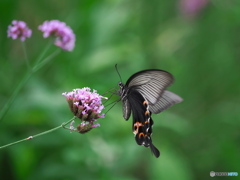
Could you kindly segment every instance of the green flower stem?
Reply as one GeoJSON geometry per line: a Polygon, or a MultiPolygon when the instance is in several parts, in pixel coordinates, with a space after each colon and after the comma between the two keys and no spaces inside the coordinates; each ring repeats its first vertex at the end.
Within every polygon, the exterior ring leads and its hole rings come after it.
{"type": "Polygon", "coordinates": [[[0,115],[0,121],[2,120],[8,111],[10,107],[15,99],[19,92],[26,83],[29,80],[33,73],[31,72],[33,71],[31,71],[27,73],[23,78],[16,88],[15,87],[14,91],[11,96],[6,103],[2,109],[1,108],[0,115]]]}
{"type": "Polygon", "coordinates": [[[26,63],[29,70],[31,70],[31,68],[28,57],[26,47],[25,42],[21,41],[22,43],[21,42],[23,50],[25,58],[26,63]]]}
{"type": "Polygon", "coordinates": [[[61,49],[58,49],[50,55],[44,59],[33,68],[33,71],[36,72],[37,71],[42,67],[48,62],[56,56],[61,52],[61,49]]]}
{"type": "MultiPolygon", "coordinates": [[[[36,72],[45,65],[46,65],[46,63],[57,55],[61,52],[61,49],[57,49],[57,50],[41,61],[41,59],[38,59],[38,64],[37,64],[29,71],[27,73],[23,78],[17,87],[18,88],[15,88],[13,93],[4,106],[1,110],[0,113],[0,121],[4,118],[10,108],[16,97],[22,88],[30,78],[32,75],[32,74],[36,72]]],[[[45,55],[45,54],[47,50],[45,50],[45,51],[41,56],[45,55]]],[[[47,49],[50,47],[46,48],[47,49]]]]}
{"type": "Polygon", "coordinates": [[[11,143],[8,144],[0,147],[0,149],[1,149],[17,144],[31,139],[47,134],[52,132],[61,128],[65,128],[65,126],[72,122],[76,117],[74,116],[73,118],[68,121],[61,124],[61,125],[47,131],[37,134],[33,136],[29,136],[29,137],[15,142],[11,143]]]}
{"type": "Polygon", "coordinates": [[[49,42],[45,48],[36,61],[35,66],[36,67],[40,62],[46,54],[48,50],[49,50],[52,44],[52,40],[50,41],[49,42]]]}

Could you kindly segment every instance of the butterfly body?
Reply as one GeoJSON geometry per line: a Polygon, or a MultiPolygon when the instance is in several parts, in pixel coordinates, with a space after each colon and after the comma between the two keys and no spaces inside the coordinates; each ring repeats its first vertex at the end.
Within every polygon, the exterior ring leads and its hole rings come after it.
{"type": "Polygon", "coordinates": [[[160,153],[158,149],[153,145],[151,137],[152,131],[153,121],[150,114],[154,113],[157,114],[174,104],[181,102],[182,98],[175,94],[165,89],[173,82],[173,76],[169,73],[165,71],[157,69],[148,69],[136,73],[131,76],[125,84],[121,82],[119,83],[120,89],[118,93],[120,96],[123,103],[123,116],[125,120],[128,120],[132,113],[133,118],[133,122],[132,129],[135,135],[135,139],[138,145],[142,145],[146,147],[150,147],[153,154],[157,157],[159,157],[160,153]]]}

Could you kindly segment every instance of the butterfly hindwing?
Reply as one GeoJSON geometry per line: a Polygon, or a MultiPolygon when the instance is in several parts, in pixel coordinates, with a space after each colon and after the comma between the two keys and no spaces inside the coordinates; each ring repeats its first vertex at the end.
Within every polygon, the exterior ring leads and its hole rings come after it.
{"type": "Polygon", "coordinates": [[[162,94],[158,101],[154,104],[150,104],[149,107],[150,105],[149,109],[152,113],[157,114],[165,110],[173,105],[177,103],[180,103],[183,99],[177,95],[169,91],[165,90],[162,94]]]}
{"type": "Polygon", "coordinates": [[[151,138],[153,121],[151,117],[151,112],[148,110],[149,108],[148,102],[146,100],[138,91],[134,90],[132,91],[130,91],[130,93],[128,97],[129,103],[131,107],[133,118],[133,132],[135,135],[135,139],[138,145],[143,145],[146,147],[150,147],[153,153],[156,157],[159,157],[160,153],[158,149],[152,144],[152,140],[151,138]]]}

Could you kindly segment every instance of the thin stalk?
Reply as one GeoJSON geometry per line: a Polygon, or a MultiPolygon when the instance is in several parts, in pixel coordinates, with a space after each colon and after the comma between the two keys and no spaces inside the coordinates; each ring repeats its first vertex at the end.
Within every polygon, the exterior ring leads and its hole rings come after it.
{"type": "Polygon", "coordinates": [[[61,52],[61,49],[58,49],[47,57],[41,61],[42,58],[45,54],[49,48],[48,46],[44,51],[45,52],[41,54],[41,58],[40,58],[37,60],[38,64],[36,64],[32,69],[28,69],[31,71],[28,71],[26,75],[23,78],[17,87],[18,88],[15,88],[11,96],[6,103],[2,109],[1,108],[0,115],[0,121],[4,118],[9,109],[14,101],[16,97],[22,88],[30,78],[32,75],[32,74],[36,72],[41,68],[48,62],[58,54],[61,52]]]}
{"type": "Polygon", "coordinates": [[[52,41],[49,41],[49,42],[43,51],[38,58],[35,63],[35,68],[37,66],[46,54],[48,50],[49,50],[51,45],[52,45],[52,41]]]}
{"type": "Polygon", "coordinates": [[[48,62],[56,56],[61,52],[61,49],[58,49],[55,51],[47,57],[44,59],[32,69],[34,70],[32,71],[36,72],[37,71],[42,67],[48,62]]]}
{"type": "Polygon", "coordinates": [[[0,149],[1,149],[17,144],[31,139],[47,134],[57,130],[61,128],[65,128],[65,126],[72,122],[76,117],[74,116],[73,118],[68,121],[61,124],[61,125],[47,131],[31,136],[30,136],[27,138],[11,143],[8,144],[0,147],[0,149]]]}
{"type": "Polygon", "coordinates": [[[25,61],[29,70],[31,71],[31,67],[29,61],[26,48],[25,42],[20,43],[22,44],[22,46],[25,58],[25,61]]]}
{"type": "Polygon", "coordinates": [[[16,97],[22,88],[30,78],[32,74],[32,71],[31,71],[27,73],[23,78],[16,88],[14,90],[11,96],[6,103],[2,109],[1,108],[0,115],[0,121],[4,118],[9,109],[14,101],[16,97]]]}

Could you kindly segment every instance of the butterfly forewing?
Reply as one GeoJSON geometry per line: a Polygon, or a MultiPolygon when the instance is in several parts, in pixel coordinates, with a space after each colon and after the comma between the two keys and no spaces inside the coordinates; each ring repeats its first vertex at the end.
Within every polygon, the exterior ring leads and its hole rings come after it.
{"type": "Polygon", "coordinates": [[[171,74],[167,72],[162,70],[153,69],[151,70],[146,70],[136,73],[130,77],[126,84],[127,87],[137,89],[146,99],[150,104],[155,104],[161,96],[161,95],[166,88],[167,87],[172,83],[174,79],[172,75],[171,74]]]}

